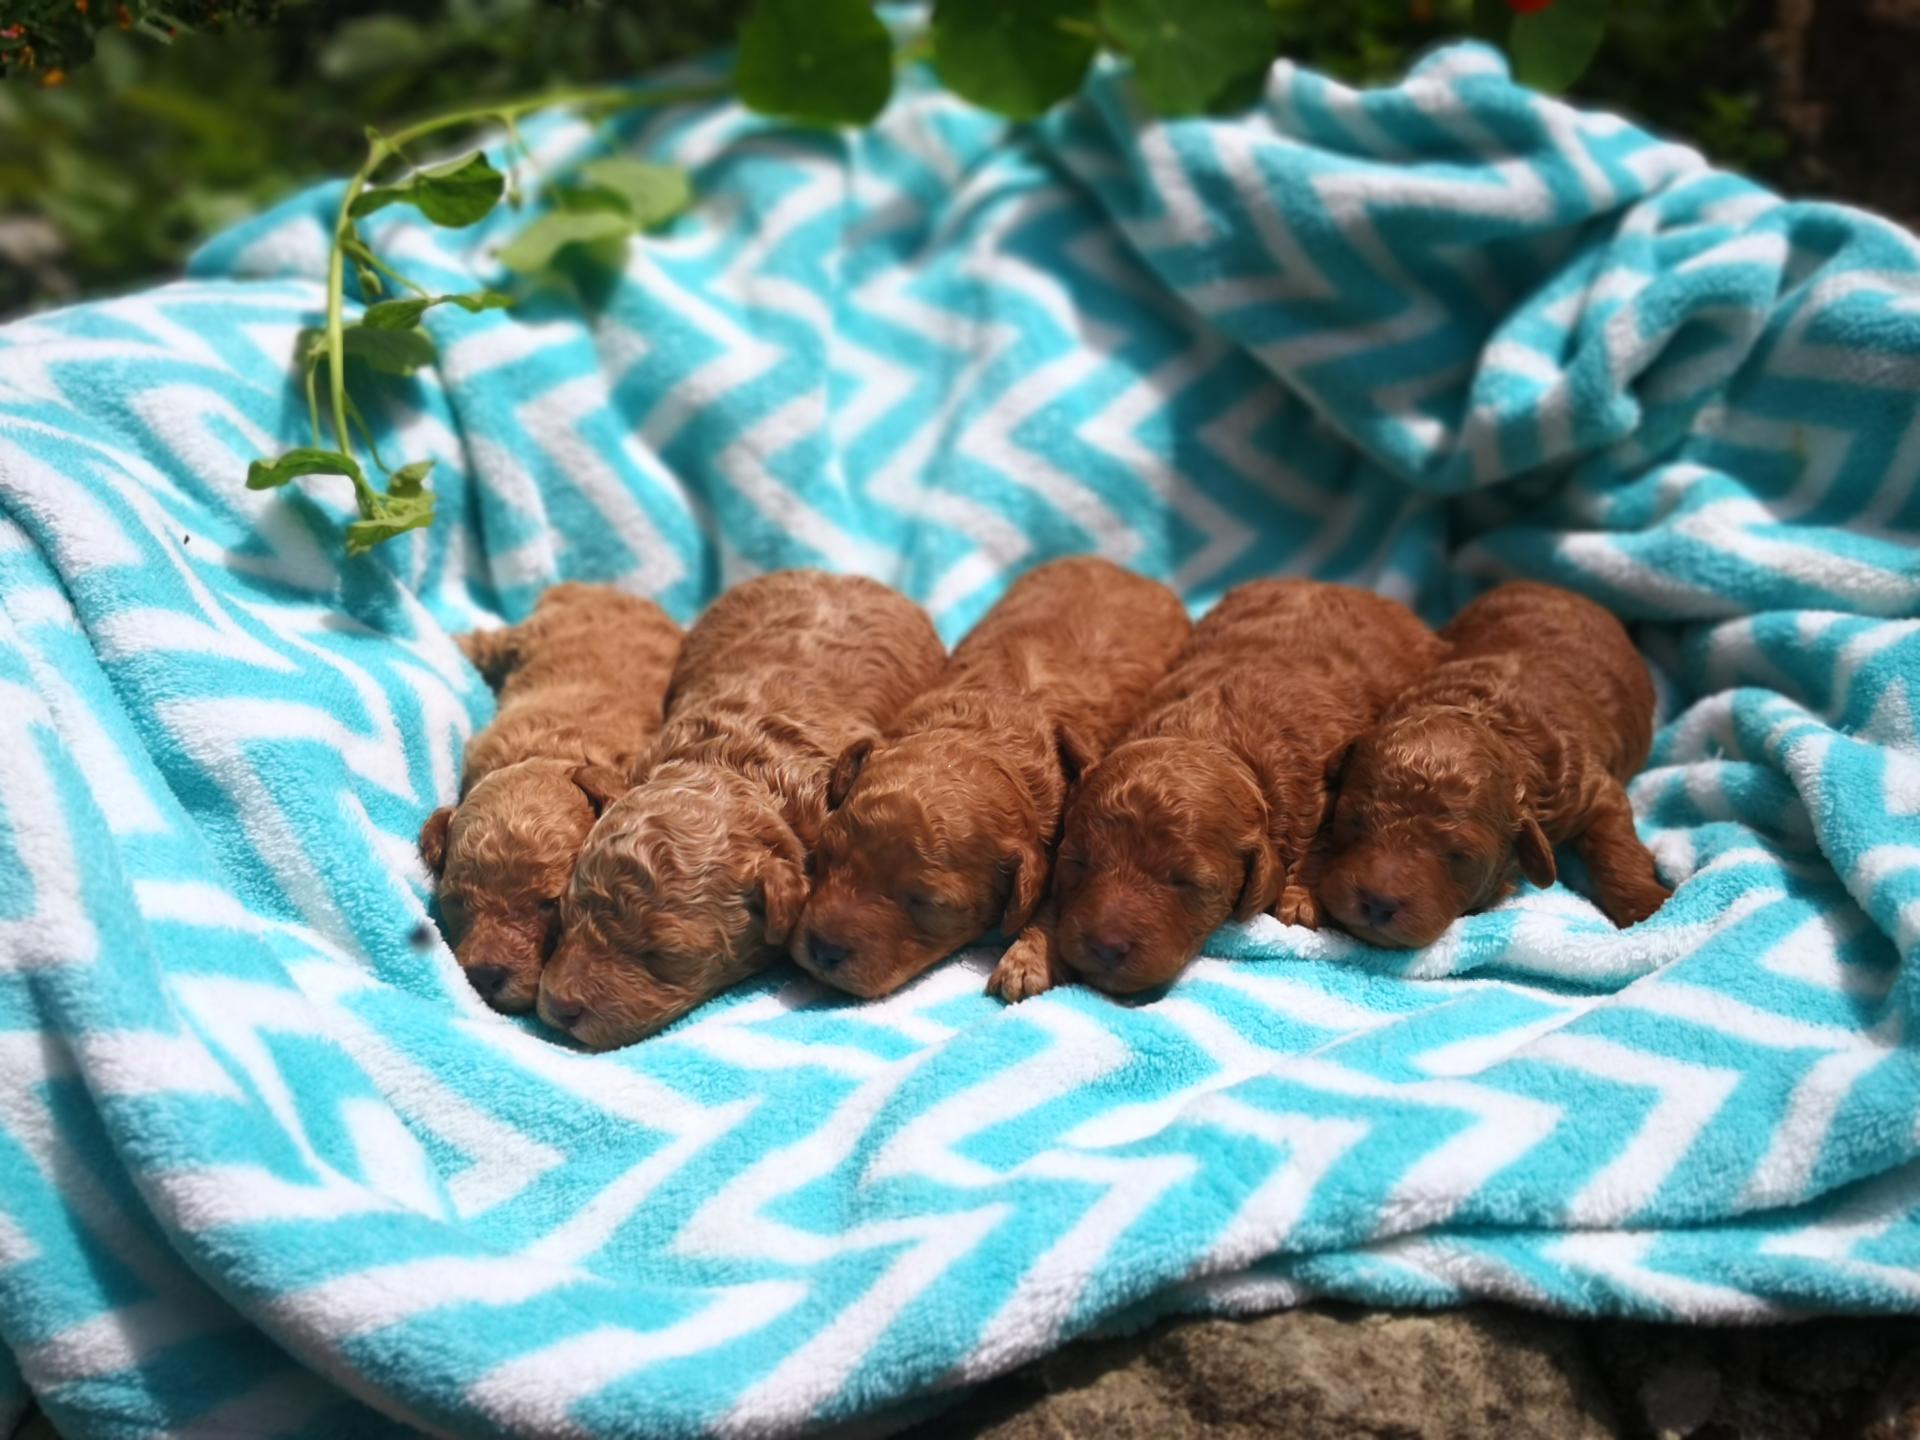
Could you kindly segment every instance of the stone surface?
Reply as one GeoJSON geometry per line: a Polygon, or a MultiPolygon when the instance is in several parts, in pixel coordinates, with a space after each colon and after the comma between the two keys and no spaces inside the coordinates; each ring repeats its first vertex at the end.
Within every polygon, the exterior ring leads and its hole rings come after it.
{"type": "Polygon", "coordinates": [[[1038,1361],[921,1428],[916,1437],[978,1437],[982,1440],[1172,1440],[1190,1436],[1229,1440],[1258,1436],[1339,1437],[1343,1440],[1529,1440],[1598,1440],[1618,1433],[1611,1402],[1588,1362],[1575,1325],[1488,1306],[1431,1315],[1383,1315],[1326,1307],[1316,1307],[1245,1321],[1173,1321],[1134,1339],[1078,1345],[1038,1361]]]}

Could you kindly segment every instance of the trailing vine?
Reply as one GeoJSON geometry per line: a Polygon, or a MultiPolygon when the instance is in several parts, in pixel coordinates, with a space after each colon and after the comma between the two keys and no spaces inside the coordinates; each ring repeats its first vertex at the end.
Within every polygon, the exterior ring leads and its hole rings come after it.
{"type": "MultiPolygon", "coordinates": [[[[387,465],[348,383],[350,360],[374,375],[408,376],[435,360],[434,343],[419,321],[429,308],[449,303],[471,312],[512,305],[514,296],[496,290],[434,295],[375,253],[357,223],[390,205],[408,206],[433,225],[460,229],[487,218],[508,194],[508,178],[479,150],[437,164],[415,165],[406,152],[419,143],[477,127],[498,127],[517,140],[516,120],[538,110],[568,106],[600,115],[729,96],[760,113],[810,125],[868,124],[888,103],[899,64],[927,58],[942,83],[964,99],[1018,121],[1035,118],[1076,91],[1101,51],[1126,58],[1144,103],[1168,117],[1250,104],[1279,45],[1284,0],[933,0],[929,25],[899,46],[869,0],[757,0],[741,28],[731,81],[669,88],[572,88],[450,111],[388,133],[369,129],[366,157],[343,191],[330,238],[324,325],[301,333],[296,356],[310,420],[312,444],[251,463],[246,484],[265,490],[308,476],[340,476],[351,482],[360,518],[346,526],[346,551],[354,555],[432,521],[431,460],[387,465]],[[365,307],[358,321],[345,318],[345,279],[351,264],[365,307]],[[385,487],[370,480],[361,448],[385,487]]],[[[574,176],[542,187],[548,209],[500,249],[497,259],[511,273],[538,275],[570,251],[599,256],[674,217],[692,200],[688,178],[678,170],[616,156],[588,162],[574,176]]],[[[0,0],[0,74],[26,73],[52,84],[91,54],[93,33],[109,23],[169,40],[183,30],[265,22],[281,7],[269,0],[0,0]]],[[[1473,0],[1475,30],[1507,46],[1520,78],[1550,90],[1568,85],[1592,59],[1604,30],[1608,0],[1473,0]]]]}

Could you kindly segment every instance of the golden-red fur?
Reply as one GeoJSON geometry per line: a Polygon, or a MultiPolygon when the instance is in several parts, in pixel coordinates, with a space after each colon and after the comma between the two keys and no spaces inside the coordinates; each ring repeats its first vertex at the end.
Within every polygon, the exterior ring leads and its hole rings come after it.
{"type": "Polygon", "coordinates": [[[1129,993],[1170,982],[1226,918],[1249,919],[1271,908],[1287,923],[1317,924],[1310,891],[1317,839],[1330,805],[1328,773],[1352,739],[1374,721],[1393,696],[1441,657],[1442,643],[1404,606],[1364,591],[1298,580],[1253,581],[1230,592],[1204,619],[1121,743],[1085,775],[1069,807],[1053,880],[1059,956],[1079,976],[1110,992],[1129,993]]]}
{"type": "Polygon", "coordinates": [[[543,593],[531,617],[517,626],[462,636],[462,649],[500,691],[497,718],[466,746],[462,802],[435,810],[420,831],[421,855],[439,878],[439,898],[448,939],[474,987],[496,1008],[515,1013],[533,1008],[541,967],[556,937],[558,903],[597,811],[575,773],[590,769],[624,776],[660,727],[663,700],[680,645],[680,629],[655,603],[599,586],[564,583],[543,593]]]}
{"type": "Polygon", "coordinates": [[[857,741],[874,735],[937,678],[945,652],[922,610],[870,579],[789,570],[748,581],[723,595],[689,632],[669,694],[666,723],[650,755],[644,781],[609,805],[587,841],[562,908],[563,939],[541,980],[539,1013],[593,1049],[613,1049],[650,1033],[777,958],[807,896],[807,867],[826,812],[827,778],[836,758],[857,741]]]}
{"type": "MultiPolygon", "coordinates": [[[[789,940],[794,961],[828,983],[867,998],[889,993],[956,949],[994,930],[1016,937],[1033,919],[1050,878],[1052,850],[1070,784],[1103,752],[1162,675],[1191,629],[1184,608],[1167,587],[1094,557],[1046,563],[1019,579],[956,649],[939,683],[893,723],[878,742],[863,739],[844,753],[834,769],[811,897],[789,940]]],[[[1015,1000],[1027,992],[1027,975],[1017,959],[993,988],[1011,988],[1015,1000]]]]}
{"type": "Polygon", "coordinates": [[[1519,582],[1497,588],[1465,608],[1443,632],[1453,657],[1408,688],[1374,729],[1357,741],[1344,769],[1321,899],[1342,927],[1372,943],[1403,949],[1432,943],[1460,915],[1492,905],[1511,890],[1517,870],[1541,886],[1556,879],[1553,846],[1571,843],[1585,863],[1602,911],[1623,928],[1650,916],[1669,896],[1636,832],[1623,783],[1644,763],[1650,743],[1655,696],[1646,667],[1618,620],[1595,603],[1555,587],[1519,582]]]}

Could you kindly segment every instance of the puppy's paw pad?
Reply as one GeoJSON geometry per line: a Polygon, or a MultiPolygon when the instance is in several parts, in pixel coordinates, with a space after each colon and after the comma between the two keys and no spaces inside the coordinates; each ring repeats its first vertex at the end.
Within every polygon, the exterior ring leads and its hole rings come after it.
{"type": "Polygon", "coordinates": [[[1289,886],[1284,890],[1276,904],[1273,913],[1283,924],[1302,926],[1309,929],[1318,929],[1322,921],[1320,909],[1312,894],[1302,886],[1289,886]]]}
{"type": "Polygon", "coordinates": [[[1022,939],[1011,945],[1003,955],[987,981],[987,991],[1013,1003],[1038,995],[1053,987],[1057,981],[1044,944],[1022,939]]]}

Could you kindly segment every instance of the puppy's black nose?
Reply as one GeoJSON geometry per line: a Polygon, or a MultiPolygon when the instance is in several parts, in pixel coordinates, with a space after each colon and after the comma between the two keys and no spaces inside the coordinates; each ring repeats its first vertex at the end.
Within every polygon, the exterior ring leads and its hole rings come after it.
{"type": "Polygon", "coordinates": [[[1107,968],[1117,967],[1127,959],[1133,947],[1131,941],[1122,937],[1104,936],[1089,941],[1088,950],[1091,957],[1097,964],[1107,968]]]}
{"type": "Polygon", "coordinates": [[[567,1029],[573,1028],[585,1014],[585,1007],[582,1002],[565,1000],[549,995],[545,1001],[544,1012],[551,1021],[567,1029]]]}
{"type": "Polygon", "coordinates": [[[472,986],[484,998],[491,999],[496,996],[507,980],[507,972],[504,967],[489,965],[481,965],[468,968],[465,972],[472,986]]]}
{"type": "Polygon", "coordinates": [[[814,966],[824,970],[833,969],[846,960],[851,952],[849,947],[833,943],[817,934],[808,936],[807,951],[809,959],[814,966]]]}
{"type": "Polygon", "coordinates": [[[1372,928],[1380,928],[1390,924],[1399,912],[1401,906],[1397,900],[1383,897],[1371,891],[1360,890],[1356,898],[1365,923],[1372,928]]]}

